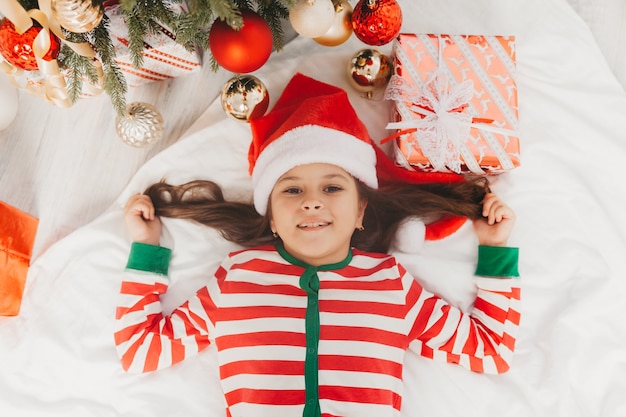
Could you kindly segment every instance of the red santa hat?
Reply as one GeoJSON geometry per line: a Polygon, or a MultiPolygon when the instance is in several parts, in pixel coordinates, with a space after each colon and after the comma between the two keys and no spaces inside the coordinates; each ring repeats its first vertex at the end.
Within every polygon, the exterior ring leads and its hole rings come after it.
{"type": "MultiPolygon", "coordinates": [[[[390,182],[420,183],[433,182],[450,182],[462,180],[462,176],[445,173],[425,173],[409,170],[396,166],[382,150],[372,141],[366,128],[354,110],[345,91],[339,88],[297,73],[289,82],[272,110],[263,117],[251,120],[252,140],[248,155],[250,172],[252,178],[254,207],[262,215],[266,214],[269,197],[276,182],[284,173],[297,166],[312,163],[327,163],[339,166],[370,187],[376,189],[379,183],[390,182]]],[[[451,234],[465,222],[463,218],[447,218],[426,226],[425,233],[426,239],[439,239],[451,234]]]]}

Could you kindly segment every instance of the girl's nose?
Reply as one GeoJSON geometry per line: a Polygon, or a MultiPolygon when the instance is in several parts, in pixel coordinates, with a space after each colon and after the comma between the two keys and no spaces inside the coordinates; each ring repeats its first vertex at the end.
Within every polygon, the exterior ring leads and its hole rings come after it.
{"type": "Polygon", "coordinates": [[[310,203],[305,203],[302,207],[306,210],[318,210],[322,208],[322,207],[321,203],[317,202],[317,203],[312,202],[310,203]]]}
{"type": "Polygon", "coordinates": [[[323,204],[321,200],[318,198],[314,196],[308,196],[303,200],[302,207],[303,210],[318,210],[322,208],[323,208],[323,204]]]}

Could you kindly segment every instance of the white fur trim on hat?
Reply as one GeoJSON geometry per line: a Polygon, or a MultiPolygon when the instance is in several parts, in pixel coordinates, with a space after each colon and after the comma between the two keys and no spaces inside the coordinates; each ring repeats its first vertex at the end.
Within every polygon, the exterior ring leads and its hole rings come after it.
{"type": "Polygon", "coordinates": [[[359,138],[344,132],[316,125],[304,125],[288,131],[280,137],[271,142],[260,154],[255,164],[252,174],[252,181],[255,207],[258,213],[262,215],[266,214],[269,196],[277,180],[285,173],[296,166],[313,163],[329,163],[340,167],[372,188],[377,188],[378,184],[376,172],[376,156],[371,144],[359,138]]]}

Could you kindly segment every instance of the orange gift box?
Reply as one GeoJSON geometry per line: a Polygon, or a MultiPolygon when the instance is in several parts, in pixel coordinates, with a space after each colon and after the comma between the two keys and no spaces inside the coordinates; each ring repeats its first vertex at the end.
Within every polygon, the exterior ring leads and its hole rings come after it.
{"type": "Polygon", "coordinates": [[[7,316],[16,316],[19,311],[32,252],[33,245],[39,220],[7,204],[0,201],[0,315],[7,316]]]}
{"type": "Polygon", "coordinates": [[[407,168],[423,171],[449,172],[481,174],[497,174],[511,170],[520,165],[520,151],[518,129],[517,85],[515,79],[515,37],[500,36],[413,34],[400,34],[394,42],[394,73],[387,89],[386,97],[395,101],[393,118],[397,123],[389,123],[388,128],[398,128],[394,156],[397,163],[407,168]]]}

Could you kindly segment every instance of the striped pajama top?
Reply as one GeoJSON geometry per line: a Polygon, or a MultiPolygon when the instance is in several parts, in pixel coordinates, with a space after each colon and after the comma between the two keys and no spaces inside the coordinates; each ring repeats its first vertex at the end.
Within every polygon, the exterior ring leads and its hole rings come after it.
{"type": "MultiPolygon", "coordinates": [[[[466,314],[425,290],[391,255],[368,253],[353,249],[345,260],[337,264],[314,267],[302,263],[285,252],[281,247],[265,246],[232,253],[219,267],[214,277],[189,300],[167,316],[163,314],[159,298],[167,289],[170,252],[168,248],[134,243],[123,279],[116,316],[115,341],[123,368],[128,371],[147,372],[172,365],[214,343],[218,351],[220,377],[227,406],[226,416],[230,417],[397,416],[401,407],[403,362],[406,351],[412,349],[423,356],[458,364],[477,372],[499,373],[507,371],[513,351],[518,324],[520,291],[516,280],[476,277],[477,299],[470,314],[466,314]]],[[[511,277],[517,275],[517,248],[480,247],[477,274],[511,277]]]]}

